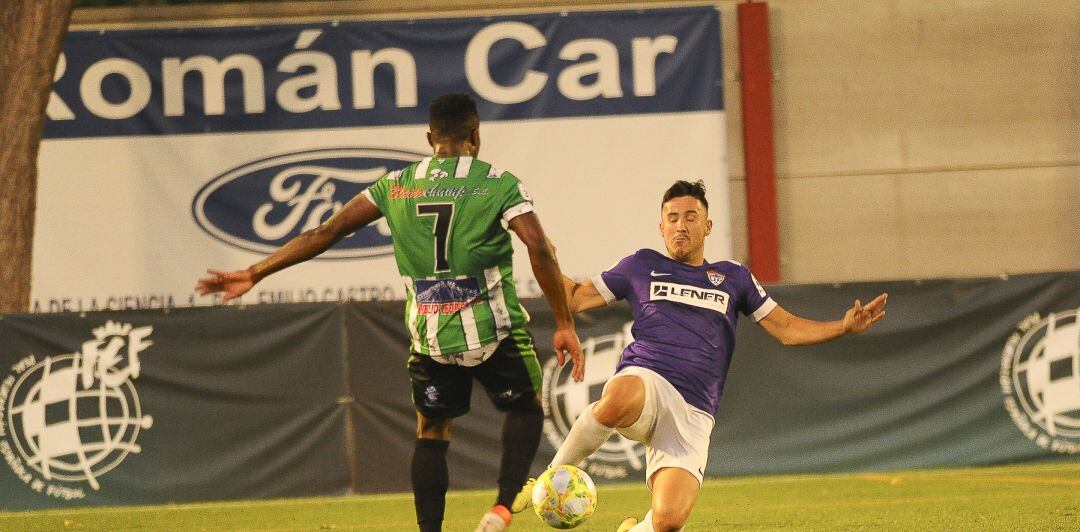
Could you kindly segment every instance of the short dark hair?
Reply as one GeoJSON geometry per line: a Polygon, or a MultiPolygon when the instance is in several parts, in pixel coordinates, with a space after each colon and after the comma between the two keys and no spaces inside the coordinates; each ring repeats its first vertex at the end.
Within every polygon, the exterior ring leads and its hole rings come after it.
{"type": "Polygon", "coordinates": [[[686,196],[695,198],[700,201],[707,211],[708,209],[708,202],[705,195],[706,190],[702,179],[692,183],[684,180],[677,180],[664,194],[661,206],[665,203],[674,198],[686,196]]]}
{"type": "Polygon", "coordinates": [[[471,96],[463,93],[446,93],[433,100],[429,109],[429,129],[433,135],[453,140],[463,140],[468,138],[475,129],[479,127],[479,118],[475,102],[471,96]]]}

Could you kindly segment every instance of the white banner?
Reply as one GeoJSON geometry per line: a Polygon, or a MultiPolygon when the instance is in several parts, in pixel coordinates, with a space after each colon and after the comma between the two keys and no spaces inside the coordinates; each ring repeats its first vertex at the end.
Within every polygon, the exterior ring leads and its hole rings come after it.
{"type": "MultiPolygon", "coordinates": [[[[426,155],[426,105],[439,92],[472,92],[481,110],[482,159],[518,175],[527,184],[566,275],[585,279],[641,247],[664,248],[658,232],[660,195],[676,179],[705,180],[715,226],[706,251],[711,260],[730,256],[723,106],[720,90],[718,13],[709,8],[467,19],[197,30],[201,49],[171,30],[71,34],[65,47],[65,62],[54,92],[41,153],[33,271],[32,310],[41,312],[170,307],[215,303],[194,295],[193,286],[206,268],[239,269],[257,261],[290,238],[316,225],[388,169],[398,168],[426,155]],[[400,60],[391,77],[372,67],[373,102],[356,97],[358,57],[380,57],[413,57],[416,103],[410,105],[400,60]],[[489,48],[485,83],[474,62],[481,44],[489,48]],[[530,28],[539,28],[547,47],[532,46],[530,28]],[[214,92],[213,65],[222,67],[221,93],[214,92]],[[507,97],[508,87],[518,90],[515,103],[492,101],[507,97]],[[343,68],[320,71],[320,56],[343,68]],[[182,110],[169,97],[178,87],[182,92],[182,110]],[[520,90],[545,75],[531,96],[520,90]],[[243,70],[246,56],[262,70],[243,70]],[[339,107],[321,91],[335,89],[339,107]],[[438,68],[457,56],[456,70],[438,68]],[[306,59],[310,68],[282,66],[300,62],[306,59]],[[153,43],[148,52],[132,43],[153,43]],[[298,111],[296,99],[313,108],[298,111]],[[178,86],[169,74],[182,71],[178,86]]],[[[241,299],[242,304],[402,298],[404,294],[385,228],[379,224],[356,233],[318,259],[274,274],[241,299]]],[[[524,249],[518,246],[515,268],[523,296],[538,295],[524,249]]]]}

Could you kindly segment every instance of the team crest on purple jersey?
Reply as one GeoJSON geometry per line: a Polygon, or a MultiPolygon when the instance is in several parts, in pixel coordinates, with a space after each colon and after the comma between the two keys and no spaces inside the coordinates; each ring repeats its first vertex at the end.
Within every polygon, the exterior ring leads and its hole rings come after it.
{"type": "Polygon", "coordinates": [[[719,286],[725,279],[725,275],[721,274],[715,270],[708,270],[707,274],[709,281],[715,286],[719,286]]]}

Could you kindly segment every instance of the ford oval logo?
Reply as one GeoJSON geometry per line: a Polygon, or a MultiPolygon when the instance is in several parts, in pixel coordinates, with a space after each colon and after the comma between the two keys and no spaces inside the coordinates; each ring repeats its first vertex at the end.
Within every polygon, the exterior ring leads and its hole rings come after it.
{"type": "MultiPolygon", "coordinates": [[[[220,241],[248,251],[270,253],[302,232],[315,228],[387,172],[402,168],[426,156],[425,154],[383,148],[331,148],[283,154],[248,163],[217,176],[199,190],[192,204],[193,217],[202,229],[220,241]]],[[[346,237],[318,258],[339,259],[381,256],[394,253],[389,228],[384,218],[346,237]]]]}

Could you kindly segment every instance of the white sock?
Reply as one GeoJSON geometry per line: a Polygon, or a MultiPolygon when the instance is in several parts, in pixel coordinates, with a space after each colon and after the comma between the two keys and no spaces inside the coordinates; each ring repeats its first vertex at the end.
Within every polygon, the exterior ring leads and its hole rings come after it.
{"type": "Polygon", "coordinates": [[[652,510],[650,509],[636,526],[632,527],[629,532],[655,532],[652,524],[652,510]]]}
{"type": "Polygon", "coordinates": [[[616,429],[602,425],[597,421],[593,414],[594,403],[588,406],[575,422],[571,430],[557,452],[549,467],[561,465],[577,465],[601,447],[616,429]]]}
{"type": "MultiPolygon", "coordinates": [[[[652,521],[652,510],[650,509],[646,514],[644,518],[635,526],[631,528],[628,532],[654,532],[652,521]]],[[[684,528],[681,528],[680,531],[684,530],[684,528]]]]}

